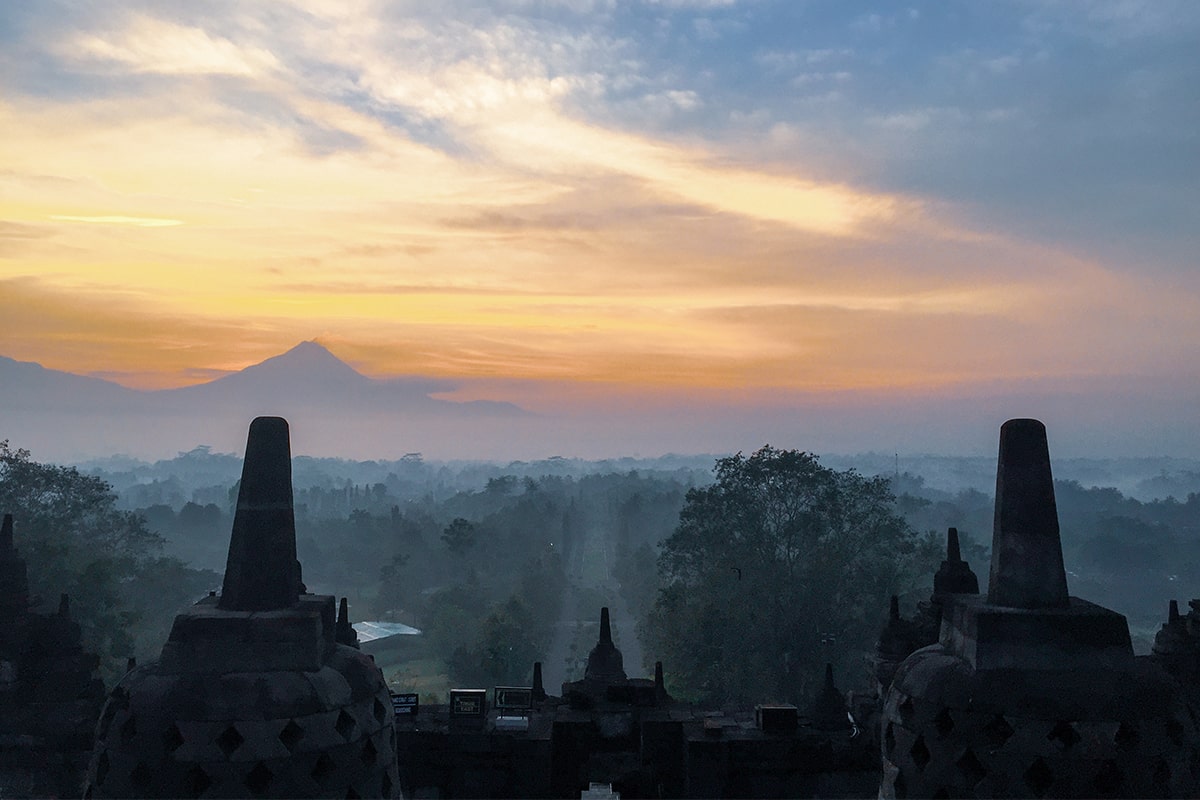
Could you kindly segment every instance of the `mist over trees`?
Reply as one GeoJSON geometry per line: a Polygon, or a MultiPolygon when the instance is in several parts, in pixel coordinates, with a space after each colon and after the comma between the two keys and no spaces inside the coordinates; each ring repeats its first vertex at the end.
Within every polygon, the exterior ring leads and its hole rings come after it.
{"type": "MultiPolygon", "coordinates": [[[[614,608],[614,630],[631,675],[649,675],[655,659],[664,661],[669,688],[683,698],[718,701],[806,700],[826,661],[835,662],[839,684],[849,689],[861,682],[861,663],[886,615],[888,593],[899,593],[906,610],[927,597],[947,526],[959,527],[964,555],[986,583],[993,508],[982,459],[910,459],[901,473],[894,457],[865,456],[859,473],[847,459],[765,448],[747,457],[675,458],[589,462],[559,458],[502,465],[475,462],[425,463],[417,453],[386,463],[298,457],[293,461],[298,553],[310,591],[349,596],[352,618],[400,621],[422,630],[381,660],[388,677],[437,701],[447,685],[522,684],[536,659],[567,678],[579,677],[601,604],[614,608]]],[[[29,565],[31,591],[48,608],[66,591],[89,646],[101,653],[110,682],[129,656],[156,658],[176,611],[220,585],[242,460],[201,447],[156,465],[116,458],[79,470],[36,462],[27,451],[0,446],[0,508],[16,515],[16,542],[29,565]]],[[[1078,475],[1117,479],[1128,487],[1191,488],[1194,469],[1153,462],[1135,465],[1090,461],[1061,471],[1056,485],[1070,592],[1128,614],[1136,648],[1144,652],[1164,615],[1167,598],[1190,599],[1200,579],[1200,486],[1179,498],[1136,499],[1116,489],[1088,486],[1078,475]]]]}
{"type": "Polygon", "coordinates": [[[14,515],[14,539],[29,571],[32,607],[56,607],[61,593],[71,596],[71,615],[80,625],[85,642],[101,656],[101,670],[109,683],[122,672],[127,658],[136,653],[138,639],[163,641],[175,609],[194,601],[217,576],[192,569],[179,559],[162,556],[163,537],[148,528],[145,519],[138,513],[118,509],[112,488],[98,477],[81,474],[77,469],[34,462],[29,451],[11,448],[7,440],[0,441],[0,508],[14,515]]]}

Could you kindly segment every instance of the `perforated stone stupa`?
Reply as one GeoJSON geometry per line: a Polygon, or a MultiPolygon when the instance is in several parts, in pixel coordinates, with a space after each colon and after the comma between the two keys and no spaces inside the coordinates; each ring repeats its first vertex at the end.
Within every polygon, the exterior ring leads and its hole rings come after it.
{"type": "Polygon", "coordinates": [[[296,554],[288,425],[281,417],[260,417],[251,423],[222,593],[204,599],[177,618],[158,661],[134,668],[112,691],[97,724],[95,748],[87,776],[86,797],[394,797],[398,792],[392,709],[384,678],[368,656],[339,641],[334,597],[304,593],[296,554]]]}
{"type": "Polygon", "coordinates": [[[13,796],[77,795],[90,748],[92,728],[106,694],[98,672],[99,658],[82,648],[80,626],[71,617],[68,595],[61,595],[57,612],[37,613],[30,609],[29,583],[26,565],[14,543],[14,516],[5,513],[0,530],[0,793],[13,796]]]}
{"type": "MultiPolygon", "coordinates": [[[[1068,595],[1045,428],[1037,420],[1017,419],[1001,427],[990,578],[987,595],[969,592],[971,582],[962,567],[942,565],[962,578],[940,596],[943,607],[939,643],[916,650],[900,664],[885,700],[882,717],[883,779],[879,797],[1193,797],[1198,794],[1196,717],[1180,684],[1151,658],[1134,658],[1126,619],[1120,614],[1068,595]]],[[[952,551],[946,562],[959,560],[952,551]]]]}

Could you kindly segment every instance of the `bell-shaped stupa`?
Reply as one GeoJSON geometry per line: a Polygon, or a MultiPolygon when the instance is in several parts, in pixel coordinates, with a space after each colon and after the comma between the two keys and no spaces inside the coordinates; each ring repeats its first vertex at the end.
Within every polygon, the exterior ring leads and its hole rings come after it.
{"type": "Polygon", "coordinates": [[[251,424],[223,588],[219,597],[207,597],[177,618],[159,660],[133,668],[111,692],[96,729],[96,743],[87,778],[86,797],[392,797],[399,791],[391,703],[383,676],[368,656],[338,641],[334,597],[303,593],[296,553],[288,425],[281,417],[260,417],[251,424]]]}
{"type": "Polygon", "coordinates": [[[990,579],[986,595],[964,592],[971,583],[952,550],[943,566],[943,603],[939,643],[916,650],[900,664],[885,700],[882,717],[883,777],[879,797],[1152,797],[1197,796],[1197,721],[1179,684],[1150,659],[1134,657],[1126,618],[1116,612],[1068,595],[1045,428],[1039,420],[1017,419],[1001,427],[990,579]]]}
{"type": "Polygon", "coordinates": [[[599,638],[597,643],[589,653],[585,671],[585,680],[605,684],[609,684],[628,680],[624,670],[622,652],[615,646],[612,636],[609,609],[605,606],[601,611],[599,638]]]}

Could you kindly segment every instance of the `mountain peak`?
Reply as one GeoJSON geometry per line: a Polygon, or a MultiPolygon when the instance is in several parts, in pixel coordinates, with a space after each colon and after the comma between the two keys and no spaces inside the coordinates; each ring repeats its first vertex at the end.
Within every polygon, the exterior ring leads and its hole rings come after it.
{"type": "Polygon", "coordinates": [[[335,384],[352,385],[369,382],[369,379],[341,360],[320,343],[310,340],[301,342],[287,351],[245,368],[216,382],[227,385],[232,381],[239,383],[249,379],[257,383],[266,381],[276,385],[293,387],[304,384],[335,384]]]}
{"type": "Polygon", "coordinates": [[[278,359],[286,359],[300,363],[317,364],[330,364],[334,363],[344,366],[348,366],[323,345],[315,340],[305,340],[280,355],[267,359],[264,363],[278,359]]]}
{"type": "Polygon", "coordinates": [[[296,345],[281,355],[298,354],[322,354],[332,356],[334,355],[326,347],[315,340],[305,340],[296,345]]]}

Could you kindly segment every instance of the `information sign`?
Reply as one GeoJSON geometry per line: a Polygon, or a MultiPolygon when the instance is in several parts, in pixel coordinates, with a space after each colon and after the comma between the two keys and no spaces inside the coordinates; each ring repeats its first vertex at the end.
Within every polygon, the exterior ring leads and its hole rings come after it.
{"type": "Polygon", "coordinates": [[[395,717],[416,715],[419,707],[419,694],[415,693],[391,693],[391,701],[395,717]]]}
{"type": "Polygon", "coordinates": [[[487,706],[486,697],[487,693],[485,689],[450,689],[450,712],[453,717],[485,717],[487,706]]]}
{"type": "Polygon", "coordinates": [[[494,690],[494,707],[501,712],[512,711],[527,711],[533,707],[533,693],[531,687],[496,686],[494,690]]]}

